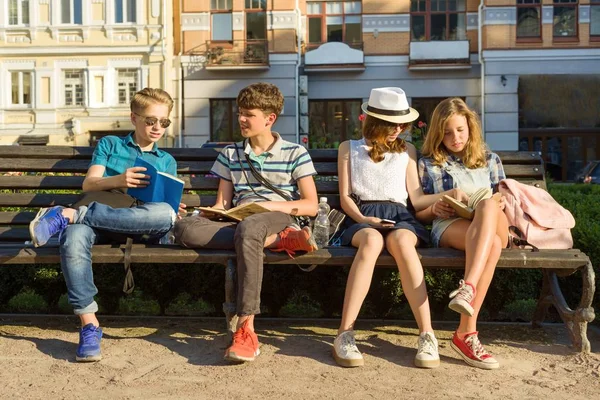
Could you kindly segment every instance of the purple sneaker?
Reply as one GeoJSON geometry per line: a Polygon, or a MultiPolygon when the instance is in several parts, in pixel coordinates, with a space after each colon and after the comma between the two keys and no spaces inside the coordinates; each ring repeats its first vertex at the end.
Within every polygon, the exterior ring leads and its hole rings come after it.
{"type": "Polygon", "coordinates": [[[62,215],[63,206],[55,206],[48,208],[42,208],[30,223],[29,228],[31,238],[35,247],[40,247],[47,243],[50,238],[55,235],[60,233],[65,230],[69,222],[67,218],[62,215]]]}

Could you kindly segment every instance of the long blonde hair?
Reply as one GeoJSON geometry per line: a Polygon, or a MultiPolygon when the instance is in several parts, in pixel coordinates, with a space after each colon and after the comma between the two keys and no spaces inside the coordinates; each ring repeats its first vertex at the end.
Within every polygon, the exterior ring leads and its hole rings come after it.
{"type": "MultiPolygon", "coordinates": [[[[363,125],[362,132],[364,138],[370,141],[371,145],[371,149],[368,153],[369,157],[375,162],[377,163],[383,160],[385,153],[389,152],[394,153],[401,153],[407,150],[405,140],[399,137],[394,141],[390,143],[387,141],[387,137],[393,134],[396,128],[400,124],[390,122],[371,116],[367,114],[363,125]]],[[[407,125],[403,127],[405,129],[411,124],[403,124],[401,125],[407,125]]]]}
{"type": "Polygon", "coordinates": [[[469,131],[469,137],[465,146],[464,153],[462,160],[465,166],[470,169],[482,167],[486,165],[486,152],[487,148],[483,139],[481,125],[478,115],[472,110],[467,105],[461,98],[448,98],[438,104],[432,114],[431,122],[422,148],[422,155],[433,159],[435,165],[442,165],[447,159],[450,153],[443,143],[446,123],[452,116],[457,115],[464,116],[467,122],[469,131]]]}

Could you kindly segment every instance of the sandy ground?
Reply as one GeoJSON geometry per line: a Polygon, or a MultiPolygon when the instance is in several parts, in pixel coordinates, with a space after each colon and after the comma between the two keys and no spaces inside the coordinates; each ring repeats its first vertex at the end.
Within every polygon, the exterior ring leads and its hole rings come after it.
{"type": "Polygon", "coordinates": [[[471,368],[458,359],[448,344],[454,324],[436,324],[442,364],[438,369],[424,370],[413,367],[417,332],[410,322],[360,321],[357,336],[359,347],[365,356],[365,367],[346,370],[338,367],[331,356],[331,345],[337,322],[324,320],[257,320],[262,353],[254,363],[238,365],[227,364],[222,358],[226,342],[223,319],[142,319],[104,318],[103,361],[81,365],[73,360],[78,339],[76,321],[73,317],[31,317],[1,316],[0,321],[0,398],[5,399],[126,399],[260,399],[474,399],[491,398],[514,399],[600,399],[600,330],[594,326],[589,332],[594,352],[588,355],[575,354],[567,345],[567,335],[563,325],[548,325],[536,331],[527,325],[489,324],[480,326],[480,339],[502,364],[497,371],[484,371],[471,368]]]}

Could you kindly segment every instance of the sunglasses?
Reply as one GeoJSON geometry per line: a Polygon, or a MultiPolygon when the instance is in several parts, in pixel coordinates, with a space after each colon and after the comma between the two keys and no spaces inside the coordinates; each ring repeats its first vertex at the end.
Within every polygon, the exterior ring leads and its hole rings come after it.
{"type": "Polygon", "coordinates": [[[132,112],[136,115],[140,117],[144,118],[144,122],[146,126],[154,126],[158,121],[162,128],[168,128],[171,124],[171,120],[167,118],[161,119],[159,120],[158,118],[154,117],[149,117],[138,114],[134,112],[132,112]]]}

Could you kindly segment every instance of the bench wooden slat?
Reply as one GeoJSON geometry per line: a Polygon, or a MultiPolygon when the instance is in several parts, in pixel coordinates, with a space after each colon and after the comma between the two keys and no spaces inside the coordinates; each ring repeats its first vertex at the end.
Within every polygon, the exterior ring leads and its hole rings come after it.
{"type": "MultiPolygon", "coordinates": [[[[29,193],[3,193],[0,197],[0,207],[24,207],[35,208],[71,204],[78,200],[80,196],[79,194],[51,194],[29,193]]],[[[215,204],[216,195],[183,194],[182,200],[188,207],[211,206],[215,204]],[[200,196],[202,203],[200,203],[200,196]]]]}
{"type": "MultiPolygon", "coordinates": [[[[589,262],[589,258],[578,250],[544,250],[533,252],[527,250],[507,249],[502,252],[498,267],[503,268],[529,268],[576,269],[584,266],[589,262]]],[[[132,247],[131,259],[133,263],[224,263],[235,256],[231,251],[221,250],[203,250],[187,249],[176,246],[162,246],[137,244],[132,247]]],[[[354,248],[331,248],[297,256],[292,260],[285,254],[266,251],[265,263],[279,265],[297,264],[304,265],[316,264],[325,266],[350,265],[356,252],[354,248]]],[[[38,248],[0,245],[0,263],[9,264],[60,263],[58,247],[44,247],[38,248]]],[[[456,250],[427,248],[418,250],[423,266],[429,268],[464,268],[464,253],[456,250]]],[[[124,246],[96,245],[93,249],[93,262],[104,263],[123,263],[124,246]]],[[[385,252],[379,257],[377,265],[381,267],[396,267],[395,261],[389,253],[385,252]]]]}
{"type": "Polygon", "coordinates": [[[37,212],[13,211],[5,211],[0,213],[0,225],[9,225],[14,224],[12,225],[28,224],[35,216],[37,212]]]}

